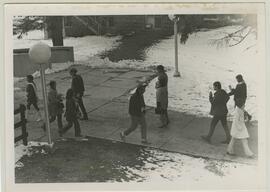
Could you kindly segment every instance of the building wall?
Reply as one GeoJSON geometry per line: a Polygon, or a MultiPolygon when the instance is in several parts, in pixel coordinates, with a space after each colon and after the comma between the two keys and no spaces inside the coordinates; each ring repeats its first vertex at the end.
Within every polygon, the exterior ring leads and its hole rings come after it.
{"type": "MultiPolygon", "coordinates": [[[[153,28],[149,29],[146,28],[147,20],[148,19],[146,15],[124,15],[126,16],[120,15],[116,15],[114,16],[99,16],[98,15],[97,20],[101,25],[101,34],[125,34],[133,31],[138,32],[140,32],[146,30],[160,30],[171,33],[173,30],[173,22],[169,20],[167,15],[163,15],[155,16],[157,15],[152,15],[150,20],[154,23],[154,17],[159,17],[160,19],[160,26],[161,27],[157,28],[153,24],[153,28]]],[[[76,37],[90,35],[94,35],[94,33],[90,31],[90,30],[74,17],[70,16],[66,17],[65,18],[65,35],[68,36],[72,36],[76,37]]]]}

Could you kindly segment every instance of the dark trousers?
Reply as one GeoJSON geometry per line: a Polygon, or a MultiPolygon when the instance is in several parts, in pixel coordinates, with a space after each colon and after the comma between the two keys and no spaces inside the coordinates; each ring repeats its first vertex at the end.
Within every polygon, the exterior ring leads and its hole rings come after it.
{"type": "Polygon", "coordinates": [[[169,124],[169,119],[167,109],[162,109],[160,116],[160,120],[162,124],[162,125],[166,125],[169,124]]]}
{"type": "MultiPolygon", "coordinates": [[[[51,123],[55,121],[57,118],[58,131],[61,131],[62,127],[63,129],[62,118],[62,114],[59,114],[55,116],[50,116],[49,121],[51,123]]],[[[44,122],[43,127],[43,129],[45,129],[45,125],[46,126],[44,122]]]]}
{"type": "Polygon", "coordinates": [[[83,103],[82,96],[78,96],[80,97],[77,97],[77,101],[79,106],[84,118],[86,118],[87,117],[87,113],[85,107],[83,103]]]}
{"type": "Polygon", "coordinates": [[[146,126],[145,116],[143,115],[139,116],[135,116],[131,115],[130,118],[131,116],[131,123],[130,127],[126,130],[124,131],[124,135],[126,136],[128,135],[135,130],[138,126],[139,124],[141,127],[141,135],[142,139],[147,139],[146,126]]]}
{"type": "Polygon", "coordinates": [[[210,127],[210,130],[208,136],[209,140],[211,138],[214,132],[216,126],[219,121],[221,121],[221,123],[224,129],[226,136],[226,138],[229,142],[230,138],[230,134],[227,122],[227,117],[226,115],[220,116],[215,116],[217,115],[213,116],[210,127]]]}
{"type": "Polygon", "coordinates": [[[61,132],[63,134],[66,132],[74,125],[75,132],[75,136],[79,136],[81,133],[80,125],[77,119],[72,119],[74,120],[66,121],[68,122],[66,126],[65,126],[61,132]]]}

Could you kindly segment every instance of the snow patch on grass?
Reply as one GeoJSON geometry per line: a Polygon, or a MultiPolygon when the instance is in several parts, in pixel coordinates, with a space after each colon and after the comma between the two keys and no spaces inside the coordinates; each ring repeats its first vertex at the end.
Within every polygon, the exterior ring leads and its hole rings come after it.
{"type": "Polygon", "coordinates": [[[196,158],[184,155],[177,153],[166,152],[152,149],[143,149],[141,152],[142,156],[138,157],[143,162],[144,166],[130,167],[121,167],[121,169],[125,170],[125,174],[135,182],[141,181],[150,182],[177,182],[177,184],[187,186],[193,184],[217,184],[226,186],[230,186],[230,183],[234,182],[239,184],[239,185],[251,183],[258,173],[257,166],[221,161],[212,160],[208,160],[201,158],[196,158]]]}
{"type": "MultiPolygon", "coordinates": [[[[20,162],[20,159],[24,156],[30,156],[34,153],[39,153],[39,151],[38,150],[34,150],[33,147],[37,147],[46,146],[49,144],[46,142],[40,142],[30,141],[27,146],[23,145],[24,144],[19,144],[15,145],[15,168],[18,167],[22,167],[24,166],[22,162],[20,162]]],[[[47,154],[47,152],[43,149],[41,149],[40,153],[43,154],[47,154]]]]}

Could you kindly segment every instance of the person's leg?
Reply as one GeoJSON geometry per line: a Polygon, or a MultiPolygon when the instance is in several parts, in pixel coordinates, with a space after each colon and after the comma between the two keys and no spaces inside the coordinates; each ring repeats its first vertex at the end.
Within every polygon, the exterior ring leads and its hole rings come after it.
{"type": "Polygon", "coordinates": [[[130,116],[131,118],[131,123],[130,127],[123,132],[124,136],[126,136],[130,134],[132,132],[137,128],[139,122],[139,118],[135,116],[130,116]]]}
{"type": "Polygon", "coordinates": [[[143,114],[140,118],[139,123],[141,127],[141,137],[143,142],[147,142],[147,126],[146,122],[145,117],[143,114]]]}
{"type": "Polygon", "coordinates": [[[227,148],[227,154],[232,155],[234,155],[234,147],[235,141],[236,141],[234,137],[231,137],[231,139],[227,148]]]}
{"type": "Polygon", "coordinates": [[[73,121],[68,121],[67,125],[65,125],[63,129],[61,131],[61,135],[67,132],[73,125],[73,121]]]}
{"type": "Polygon", "coordinates": [[[37,104],[37,101],[36,101],[32,103],[34,107],[37,112],[37,121],[38,121],[42,120],[42,116],[39,108],[37,104]]]}
{"type": "MultiPolygon", "coordinates": [[[[52,123],[54,120],[55,122],[56,116],[50,116],[49,119],[49,123],[52,123]]],[[[47,124],[43,123],[42,128],[45,132],[46,130],[46,125],[47,124]]]]}
{"type": "Polygon", "coordinates": [[[222,142],[228,144],[229,143],[231,138],[230,133],[227,122],[227,116],[225,115],[220,118],[222,119],[220,119],[226,135],[226,140],[222,142]]]}
{"type": "Polygon", "coordinates": [[[251,157],[255,154],[250,150],[248,143],[248,139],[241,139],[242,145],[243,145],[244,151],[246,155],[246,156],[251,157]]]}
{"type": "Polygon", "coordinates": [[[75,135],[77,137],[81,136],[81,132],[80,125],[77,119],[74,119],[73,123],[74,121],[75,135]]]}
{"type": "Polygon", "coordinates": [[[168,115],[168,112],[166,108],[165,112],[166,122],[166,124],[169,124],[170,122],[168,115]]]}
{"type": "Polygon", "coordinates": [[[78,97],[78,103],[81,110],[83,114],[83,119],[86,120],[88,119],[88,117],[85,107],[83,103],[82,96],[78,97]]]}
{"type": "Polygon", "coordinates": [[[212,120],[211,121],[210,128],[209,132],[207,136],[202,136],[202,140],[203,139],[208,142],[211,143],[211,138],[214,132],[216,126],[219,120],[220,120],[218,116],[213,116],[212,120]]]}
{"type": "Polygon", "coordinates": [[[62,119],[62,114],[58,114],[57,117],[57,119],[58,131],[62,130],[63,126],[62,119]]]}
{"type": "Polygon", "coordinates": [[[30,115],[30,109],[31,103],[27,102],[26,109],[25,117],[27,121],[28,120],[30,115]]]}
{"type": "Polygon", "coordinates": [[[167,125],[167,121],[165,113],[166,112],[162,110],[161,115],[160,113],[160,118],[161,126],[158,127],[161,128],[162,128],[166,126],[167,125]]]}

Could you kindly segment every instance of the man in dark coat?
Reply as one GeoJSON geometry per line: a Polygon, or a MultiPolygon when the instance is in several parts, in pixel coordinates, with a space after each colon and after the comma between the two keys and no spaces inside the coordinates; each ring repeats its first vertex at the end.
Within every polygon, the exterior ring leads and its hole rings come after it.
{"type": "Polygon", "coordinates": [[[131,119],[131,124],[129,128],[123,132],[120,133],[120,136],[123,141],[125,141],[125,137],[135,130],[139,124],[141,127],[141,131],[142,143],[148,143],[147,140],[147,135],[146,131],[147,127],[146,128],[145,113],[145,104],[143,95],[145,91],[145,88],[146,84],[139,84],[137,88],[135,93],[130,97],[129,104],[129,112],[131,119]]]}
{"type": "Polygon", "coordinates": [[[82,98],[84,94],[85,88],[84,89],[84,84],[83,80],[81,76],[77,74],[77,70],[76,68],[72,68],[70,71],[70,75],[72,76],[72,82],[71,89],[72,89],[74,93],[80,108],[83,115],[82,121],[83,120],[88,120],[88,116],[85,108],[83,102],[82,98]]]}
{"type": "Polygon", "coordinates": [[[221,143],[229,143],[230,141],[230,134],[229,129],[227,123],[227,115],[228,111],[227,107],[227,103],[229,99],[229,97],[225,90],[221,89],[221,83],[217,81],[218,82],[214,82],[213,86],[215,91],[214,96],[213,95],[211,91],[209,94],[209,100],[211,104],[211,109],[210,114],[214,116],[213,117],[211,123],[209,132],[207,136],[202,136],[202,140],[203,139],[209,143],[211,143],[211,138],[214,132],[216,126],[219,121],[221,121],[223,127],[226,135],[226,140],[221,143]]]}
{"type": "MultiPolygon", "coordinates": [[[[245,81],[243,79],[242,74],[241,76],[240,74],[236,76],[236,79],[238,83],[236,86],[236,87],[234,90],[230,85],[229,87],[231,91],[230,90],[229,96],[234,95],[235,106],[241,108],[245,105],[247,97],[247,87],[245,81]]],[[[252,116],[245,110],[244,111],[245,117],[249,118],[247,119],[250,120],[251,120],[252,116]]]]}

